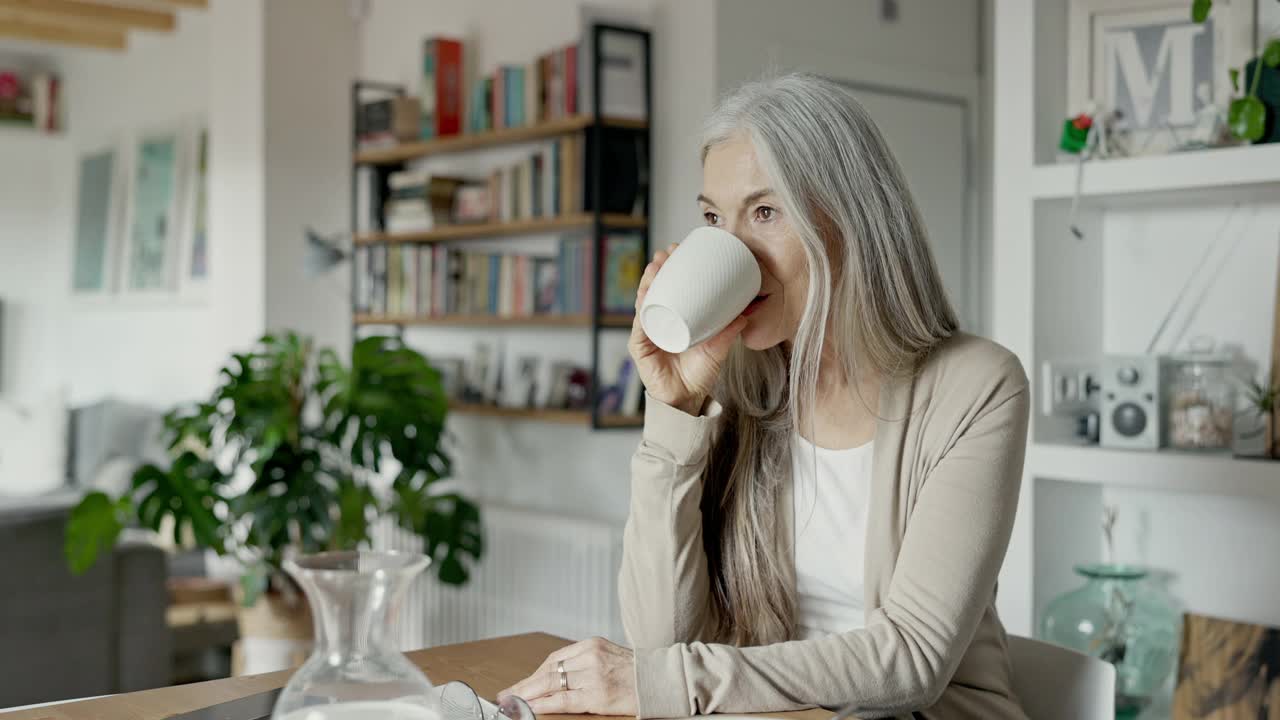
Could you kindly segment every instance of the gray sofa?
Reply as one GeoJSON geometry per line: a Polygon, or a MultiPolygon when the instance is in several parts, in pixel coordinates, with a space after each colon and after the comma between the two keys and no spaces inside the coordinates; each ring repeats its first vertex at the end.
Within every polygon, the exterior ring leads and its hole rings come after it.
{"type": "Polygon", "coordinates": [[[164,686],[170,682],[171,642],[166,622],[166,558],[162,551],[149,545],[121,544],[112,554],[104,554],[93,568],[80,577],[69,573],[63,554],[63,536],[68,507],[0,507],[0,708],[164,686]]]}

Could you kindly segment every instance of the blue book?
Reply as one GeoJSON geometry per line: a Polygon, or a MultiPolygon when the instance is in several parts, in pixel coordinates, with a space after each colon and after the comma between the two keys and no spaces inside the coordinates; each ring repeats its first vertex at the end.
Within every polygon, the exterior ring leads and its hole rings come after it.
{"type": "Polygon", "coordinates": [[[500,285],[500,274],[501,256],[498,254],[490,254],[489,259],[488,310],[490,314],[498,314],[498,301],[500,285]]]}
{"type": "Polygon", "coordinates": [[[548,212],[549,216],[557,216],[561,214],[560,187],[561,189],[560,144],[560,139],[553,142],[550,154],[551,169],[550,178],[552,187],[551,194],[551,203],[548,212]]]}
{"type": "Polygon", "coordinates": [[[556,261],[558,281],[556,289],[556,308],[558,313],[563,314],[568,313],[566,302],[569,278],[567,261],[568,239],[562,237],[559,242],[559,246],[556,261]]]}
{"type": "Polygon", "coordinates": [[[506,106],[509,113],[509,127],[517,127],[525,125],[525,67],[511,67],[511,81],[507,86],[507,101],[506,106]]]}

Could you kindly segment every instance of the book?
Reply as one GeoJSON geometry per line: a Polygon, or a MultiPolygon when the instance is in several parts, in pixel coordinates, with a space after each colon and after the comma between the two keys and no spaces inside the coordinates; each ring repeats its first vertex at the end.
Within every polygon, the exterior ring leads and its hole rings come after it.
{"type": "Polygon", "coordinates": [[[644,258],[640,234],[635,233],[606,234],[603,241],[604,249],[604,260],[602,264],[603,277],[601,283],[603,287],[602,304],[602,311],[608,313],[630,313],[634,309],[636,294],[644,264],[644,258]]]}
{"type": "Polygon", "coordinates": [[[434,314],[432,301],[435,288],[435,245],[421,245],[416,247],[417,253],[417,314],[422,318],[427,318],[434,314]]]}
{"type": "Polygon", "coordinates": [[[533,313],[538,315],[553,314],[559,312],[558,300],[559,296],[559,267],[558,258],[544,257],[535,257],[532,262],[533,286],[534,299],[533,306],[533,313]]]}
{"type": "Polygon", "coordinates": [[[500,313],[499,297],[502,286],[501,268],[502,256],[498,254],[489,254],[486,259],[487,273],[487,279],[485,284],[486,298],[484,306],[485,312],[496,315],[500,313]]]}
{"type": "Polygon", "coordinates": [[[454,221],[459,223],[478,222],[483,222],[489,219],[492,213],[490,191],[488,183],[483,184],[475,182],[458,187],[454,197],[453,214],[454,221]]]}
{"type": "Polygon", "coordinates": [[[402,265],[402,254],[399,246],[388,247],[387,266],[387,297],[386,301],[387,307],[386,312],[391,315],[398,315],[404,312],[402,304],[403,298],[403,283],[404,277],[402,265]]]}
{"type": "Polygon", "coordinates": [[[401,288],[400,313],[411,316],[419,315],[417,300],[418,284],[418,272],[416,247],[409,245],[399,245],[398,249],[401,257],[400,266],[402,275],[401,288]]]}
{"type": "Polygon", "coordinates": [[[509,67],[510,75],[510,84],[508,88],[508,127],[519,127],[526,124],[524,113],[525,107],[524,101],[525,91],[525,68],[518,66],[509,67]]]}
{"type": "Polygon", "coordinates": [[[443,37],[432,37],[424,42],[420,96],[419,135],[423,138],[441,137],[460,133],[463,101],[462,64],[462,44],[459,40],[443,37]]]}
{"type": "Polygon", "coordinates": [[[578,74],[577,63],[578,49],[577,45],[569,45],[564,50],[564,65],[563,74],[564,78],[563,105],[563,111],[565,115],[572,116],[579,112],[577,101],[578,74]]]}
{"type": "Polygon", "coordinates": [[[502,129],[506,127],[505,91],[506,75],[503,67],[498,67],[493,76],[491,86],[491,112],[490,116],[492,129],[502,129]]]}
{"type": "Polygon", "coordinates": [[[524,124],[533,125],[539,123],[538,106],[538,64],[536,60],[525,66],[523,75],[525,83],[523,90],[524,104],[524,124]]]}
{"type": "Polygon", "coordinates": [[[372,282],[370,267],[370,252],[372,248],[365,246],[357,246],[354,250],[352,256],[354,267],[354,276],[355,286],[353,294],[353,312],[357,314],[363,314],[371,312],[372,282]]]}
{"type": "Polygon", "coordinates": [[[387,314],[387,245],[378,245],[370,248],[370,263],[371,289],[370,312],[376,315],[387,314]]]}

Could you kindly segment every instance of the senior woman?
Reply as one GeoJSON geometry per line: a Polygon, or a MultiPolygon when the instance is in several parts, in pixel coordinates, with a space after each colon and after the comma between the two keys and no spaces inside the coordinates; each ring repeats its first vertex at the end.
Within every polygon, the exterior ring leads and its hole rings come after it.
{"type": "MultiPolygon", "coordinates": [[[[1017,358],[992,342],[962,333],[939,276],[922,221],[901,170],[871,119],[846,88],[817,77],[798,74],[746,85],[722,102],[708,122],[702,152],[703,180],[699,203],[706,221],[739,237],[760,261],[763,288],[747,310],[718,336],[677,356],[663,352],[634,327],[629,347],[648,393],[642,441],[632,460],[631,501],[619,587],[624,625],[634,651],[597,638],[556,651],[533,675],[509,689],[541,713],[588,713],[663,717],[849,706],[859,717],[1025,719],[1011,688],[1006,636],[995,609],[996,584],[1017,508],[1028,417],[1027,379],[1017,358]]],[[[641,281],[638,304],[664,261],[676,247],[655,254],[641,281]]]]}

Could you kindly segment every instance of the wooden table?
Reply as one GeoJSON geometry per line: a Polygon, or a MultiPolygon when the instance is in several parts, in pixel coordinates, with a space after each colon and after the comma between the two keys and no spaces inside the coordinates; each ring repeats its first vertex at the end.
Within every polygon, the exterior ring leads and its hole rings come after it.
{"type": "MultiPolygon", "coordinates": [[[[0,712],[0,720],[162,720],[172,715],[282,687],[287,681],[292,671],[286,671],[149,690],[8,713],[0,712]]],[[[571,641],[541,633],[534,633],[410,652],[406,655],[426,673],[436,685],[452,680],[464,680],[482,696],[489,699],[535,670],[550,652],[566,645],[571,641]]],[[[826,720],[831,714],[823,709],[788,713],[774,713],[769,716],[794,720],[826,720]]],[[[576,716],[541,716],[540,720],[551,720],[576,716]]]]}

